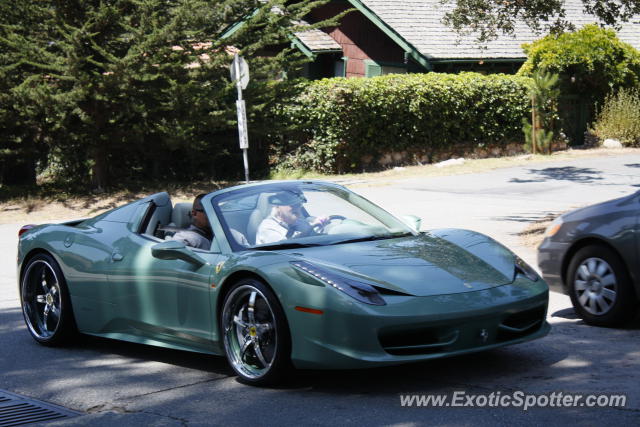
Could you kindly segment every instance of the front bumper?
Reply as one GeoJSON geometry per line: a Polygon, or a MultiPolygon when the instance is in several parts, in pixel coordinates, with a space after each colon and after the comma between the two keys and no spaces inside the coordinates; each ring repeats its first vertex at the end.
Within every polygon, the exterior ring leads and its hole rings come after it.
{"type": "MultiPolygon", "coordinates": [[[[541,280],[532,282],[524,278],[520,278],[513,283],[484,290],[457,294],[422,297],[394,296],[384,295],[387,306],[366,306],[325,287],[315,287],[312,292],[323,292],[325,302],[322,315],[306,313],[294,310],[287,312],[292,338],[292,361],[297,368],[316,369],[348,369],[392,365],[470,353],[522,342],[542,337],[549,332],[550,327],[546,320],[548,300],[548,286],[541,280]]],[[[312,294],[310,300],[317,300],[312,294]]]]}
{"type": "Polygon", "coordinates": [[[563,263],[564,257],[570,247],[570,243],[554,242],[546,237],[538,248],[538,265],[544,279],[548,284],[551,291],[557,292],[565,294],[567,293],[562,276],[563,263]]]}

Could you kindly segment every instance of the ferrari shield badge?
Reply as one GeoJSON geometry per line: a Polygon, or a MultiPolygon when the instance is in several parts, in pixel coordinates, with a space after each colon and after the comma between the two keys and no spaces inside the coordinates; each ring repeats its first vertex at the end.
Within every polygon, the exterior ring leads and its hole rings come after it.
{"type": "Polygon", "coordinates": [[[220,273],[224,265],[224,261],[220,261],[215,267],[215,270],[216,274],[220,273]]]}

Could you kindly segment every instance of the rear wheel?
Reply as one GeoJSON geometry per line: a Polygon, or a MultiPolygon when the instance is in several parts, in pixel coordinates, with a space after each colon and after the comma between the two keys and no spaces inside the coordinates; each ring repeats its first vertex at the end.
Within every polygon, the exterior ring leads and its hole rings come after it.
{"type": "Polygon", "coordinates": [[[227,357],[232,367],[242,381],[253,385],[268,385],[280,380],[290,368],[290,362],[291,342],[287,322],[282,309],[277,299],[271,290],[263,283],[254,279],[246,279],[240,281],[231,288],[225,299],[221,317],[222,330],[224,345],[227,357]]]}
{"type": "Polygon", "coordinates": [[[637,300],[632,284],[625,267],[617,254],[607,247],[598,245],[593,245],[582,248],[575,254],[570,263],[568,272],[569,292],[574,308],[579,316],[587,323],[599,326],[613,326],[618,325],[629,320],[636,314],[637,300]]]}
{"type": "Polygon", "coordinates": [[[69,341],[77,332],[65,279],[59,266],[53,257],[47,254],[39,254],[29,260],[22,278],[20,292],[23,315],[29,331],[33,338],[41,344],[51,346],[61,345],[69,341]]]}

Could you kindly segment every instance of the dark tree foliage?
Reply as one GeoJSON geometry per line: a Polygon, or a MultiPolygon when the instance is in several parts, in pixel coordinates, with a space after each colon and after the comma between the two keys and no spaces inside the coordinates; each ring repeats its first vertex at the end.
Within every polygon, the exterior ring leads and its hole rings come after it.
{"type": "Polygon", "coordinates": [[[18,159],[30,175],[21,180],[34,180],[36,164],[39,172],[46,171],[59,180],[90,182],[96,187],[104,187],[122,180],[220,178],[242,168],[230,168],[229,161],[238,152],[235,128],[235,88],[229,80],[229,64],[237,47],[250,64],[252,80],[245,93],[254,147],[267,125],[261,121],[262,114],[277,97],[287,92],[292,85],[278,76],[296,71],[304,62],[302,55],[290,47],[290,38],[299,19],[324,1],[192,0],[4,0],[0,4],[0,126],[3,136],[0,151],[0,167],[4,168],[5,184],[18,159]]]}
{"type": "MultiPolygon", "coordinates": [[[[38,158],[42,156],[43,144],[45,137],[40,127],[34,127],[26,117],[28,115],[35,117],[42,114],[38,106],[34,105],[27,109],[19,103],[19,99],[12,93],[12,89],[20,85],[27,74],[19,66],[20,56],[15,50],[5,48],[4,38],[12,31],[17,39],[29,33],[38,34],[47,34],[47,28],[43,23],[44,17],[41,10],[35,10],[29,14],[30,2],[11,2],[5,1],[0,3],[0,18],[3,22],[0,28],[0,78],[0,182],[11,184],[26,182],[31,183],[35,182],[35,164],[38,158]]],[[[39,121],[44,122],[44,118],[40,116],[39,121]]]]}
{"type": "Polygon", "coordinates": [[[524,22],[533,29],[540,32],[547,31],[556,33],[568,30],[574,30],[573,25],[566,19],[566,7],[570,4],[581,4],[584,11],[595,16],[603,24],[615,27],[621,23],[640,13],[640,0],[441,0],[441,3],[453,5],[453,9],[445,15],[445,22],[459,32],[477,34],[479,41],[484,42],[494,39],[501,33],[514,34],[516,20],[524,22]]]}

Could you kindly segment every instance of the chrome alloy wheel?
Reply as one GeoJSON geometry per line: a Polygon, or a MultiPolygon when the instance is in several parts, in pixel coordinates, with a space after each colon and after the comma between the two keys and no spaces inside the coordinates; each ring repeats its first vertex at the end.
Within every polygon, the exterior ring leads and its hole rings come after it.
{"type": "Polygon", "coordinates": [[[249,284],[236,287],[226,299],[222,315],[222,322],[225,348],[227,356],[235,371],[240,375],[250,380],[258,379],[266,375],[270,370],[276,358],[278,346],[277,335],[277,324],[274,312],[265,295],[257,288],[249,284]]]}
{"type": "Polygon", "coordinates": [[[609,312],[616,301],[618,290],[617,280],[614,272],[610,265],[604,260],[600,258],[592,257],[584,260],[577,268],[574,279],[574,289],[575,295],[579,303],[584,310],[591,314],[600,316],[609,312]]]}
{"type": "Polygon", "coordinates": [[[25,319],[28,327],[35,338],[46,341],[53,337],[60,326],[62,317],[62,300],[59,280],[52,266],[47,262],[43,260],[36,260],[30,264],[24,275],[21,288],[22,307],[25,319]]]}

